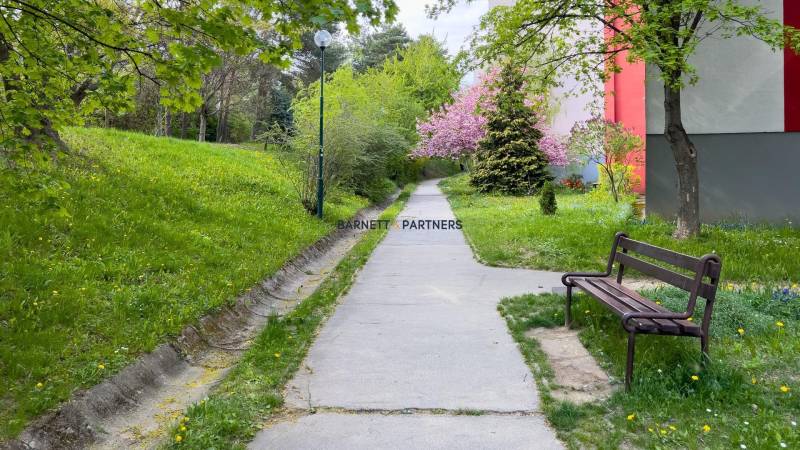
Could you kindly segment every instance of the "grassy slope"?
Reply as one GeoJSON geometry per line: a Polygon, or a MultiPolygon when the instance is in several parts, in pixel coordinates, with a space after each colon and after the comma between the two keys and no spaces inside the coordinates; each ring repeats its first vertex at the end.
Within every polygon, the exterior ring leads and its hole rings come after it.
{"type": "Polygon", "coordinates": [[[0,389],[0,439],[17,434],[29,419],[66,399],[75,388],[95,384],[188,323],[231,299],[280,267],[287,260],[332,229],[334,221],[351,215],[366,202],[353,196],[339,195],[327,202],[325,223],[312,218],[299,206],[283,167],[269,154],[230,147],[143,136],[138,134],[94,129],[70,129],[63,136],[79,155],[62,159],[58,167],[20,173],[0,172],[0,389]]]}
{"type": "MultiPolygon", "coordinates": [[[[607,401],[581,406],[554,400],[548,393],[553,377],[547,359],[534,340],[524,337],[525,331],[532,327],[550,327],[563,325],[563,295],[528,295],[504,300],[499,307],[539,383],[546,415],[570,448],[632,448],[749,449],[796,448],[800,443],[800,377],[800,332],[800,298],[790,302],[772,300],[771,291],[721,291],[715,306],[710,350],[712,362],[705,370],[700,367],[698,339],[641,335],[637,337],[634,383],[630,395],[620,389],[607,401]]],[[[573,308],[574,327],[580,328],[581,341],[616,380],[624,378],[626,336],[617,318],[589,297],[581,296],[573,308]]],[[[645,293],[674,310],[685,310],[685,293],[672,289],[664,289],[645,293]]],[[[702,318],[702,311],[696,311],[695,317],[702,318]]]]}
{"type": "Polygon", "coordinates": [[[604,201],[592,201],[590,196],[575,194],[558,194],[558,213],[554,216],[544,216],[539,213],[538,197],[514,197],[477,194],[469,184],[466,175],[447,179],[442,184],[456,215],[464,224],[464,230],[477,254],[489,264],[498,265],[523,266],[563,271],[572,270],[599,270],[605,267],[614,232],[625,230],[633,238],[696,256],[714,251],[723,257],[723,281],[756,281],[760,282],[800,280],[800,258],[796,255],[800,244],[800,229],[787,227],[704,226],[700,237],[677,242],[671,238],[673,224],[655,219],[644,224],[630,218],[631,212],[630,206],[604,201]]]}

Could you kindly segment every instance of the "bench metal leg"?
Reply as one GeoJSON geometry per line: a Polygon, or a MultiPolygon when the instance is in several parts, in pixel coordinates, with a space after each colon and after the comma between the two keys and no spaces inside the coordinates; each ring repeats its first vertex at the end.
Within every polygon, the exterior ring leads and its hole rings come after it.
{"type": "Polygon", "coordinates": [[[705,335],[700,336],[701,342],[701,356],[702,362],[704,366],[710,361],[709,348],[709,338],[705,335]]]}
{"type": "Polygon", "coordinates": [[[635,332],[629,332],[628,340],[627,359],[626,363],[625,382],[625,388],[626,392],[629,392],[632,379],[633,371],[634,354],[635,344],[635,332]]]}
{"type": "Polygon", "coordinates": [[[565,313],[565,327],[569,327],[571,324],[571,314],[572,292],[572,286],[567,286],[566,300],[565,313]]]}

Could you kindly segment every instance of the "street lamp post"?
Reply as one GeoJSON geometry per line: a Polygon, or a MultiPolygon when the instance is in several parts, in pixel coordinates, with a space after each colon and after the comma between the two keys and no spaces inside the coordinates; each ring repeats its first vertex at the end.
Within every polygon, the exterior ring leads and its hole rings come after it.
{"type": "Polygon", "coordinates": [[[325,48],[329,46],[332,40],[332,35],[325,29],[315,32],[314,41],[321,51],[321,67],[320,90],[319,134],[318,178],[317,191],[317,215],[320,220],[323,216],[324,187],[323,184],[324,152],[324,133],[323,129],[324,107],[324,54],[325,48]]]}

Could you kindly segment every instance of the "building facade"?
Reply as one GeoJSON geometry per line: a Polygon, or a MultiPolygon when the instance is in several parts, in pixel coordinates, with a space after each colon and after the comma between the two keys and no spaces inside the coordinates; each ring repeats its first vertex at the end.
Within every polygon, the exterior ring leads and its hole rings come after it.
{"type": "MultiPolygon", "coordinates": [[[[698,151],[701,219],[705,222],[740,221],[800,224],[800,69],[800,57],[791,50],[774,51],[766,44],[752,37],[724,38],[712,35],[700,44],[691,62],[696,67],[700,82],[684,88],[682,96],[683,122],[698,151]]],[[[643,139],[646,147],[630,160],[639,183],[634,190],[646,196],[646,212],[668,218],[674,217],[677,211],[677,174],[671,150],[664,136],[663,86],[657,68],[641,63],[628,63],[625,54],[618,54],[616,62],[623,70],[610,76],[604,87],[603,109],[606,119],[623,124],[643,139]]],[[[554,90],[553,97],[559,104],[553,125],[554,130],[566,135],[576,122],[588,119],[596,108],[597,99],[589,95],[573,95],[577,81],[564,74],[561,88],[554,90]]],[[[742,4],[761,5],[773,19],[800,28],[800,0],[741,0],[742,4]]],[[[582,171],[588,182],[597,178],[597,169],[589,166],[582,171]]],[[[489,7],[514,4],[513,0],[489,0],[489,7]]],[[[586,24],[598,33],[610,33],[597,24],[586,24]]]]}
{"type": "MultiPolygon", "coordinates": [[[[782,52],[773,51],[764,43],[752,37],[721,39],[712,36],[701,43],[692,62],[697,69],[699,82],[682,90],[683,123],[697,148],[700,186],[700,211],[703,222],[733,221],[766,222],[779,223],[789,221],[800,224],[800,178],[797,174],[800,167],[800,57],[788,49],[782,52]]],[[[639,66],[628,75],[625,84],[644,87],[644,104],[640,103],[638,90],[634,95],[634,104],[622,106],[624,123],[639,124],[643,119],[646,131],[646,159],[640,170],[646,173],[647,212],[666,217],[675,216],[677,209],[677,175],[670,147],[663,135],[664,127],[663,88],[657,68],[639,66]]],[[[789,25],[800,27],[800,0],[749,0],[753,4],[762,4],[773,18],[789,25]]]]}

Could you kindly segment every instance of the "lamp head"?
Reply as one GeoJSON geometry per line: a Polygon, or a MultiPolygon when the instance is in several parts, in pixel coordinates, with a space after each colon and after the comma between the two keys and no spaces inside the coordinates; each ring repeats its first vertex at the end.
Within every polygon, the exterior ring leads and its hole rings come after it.
{"type": "Polygon", "coordinates": [[[323,29],[316,32],[314,36],[314,42],[320,49],[324,49],[330,45],[332,41],[332,36],[328,31],[323,29]]]}

